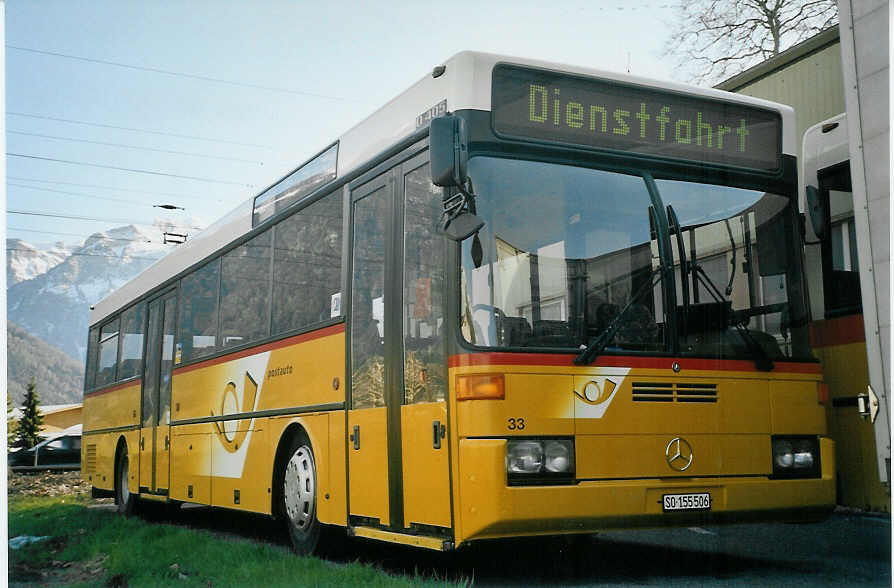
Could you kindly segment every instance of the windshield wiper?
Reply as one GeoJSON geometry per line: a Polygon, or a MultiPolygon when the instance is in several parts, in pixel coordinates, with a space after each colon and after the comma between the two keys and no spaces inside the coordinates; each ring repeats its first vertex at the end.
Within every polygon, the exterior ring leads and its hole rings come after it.
{"type": "MultiPolygon", "coordinates": [[[[682,332],[687,332],[688,318],[690,302],[689,289],[689,275],[690,271],[694,271],[694,264],[688,262],[686,249],[684,244],[682,227],[680,225],[679,220],[672,205],[668,205],[666,209],[669,225],[670,232],[676,234],[677,245],[680,264],[681,292],[683,300],[683,310],[681,320],[681,328],[682,332]]],[[[693,283],[693,289],[698,287],[693,283]]]]}
{"type": "Polygon", "coordinates": [[[651,272],[649,278],[635,293],[624,307],[612,320],[603,332],[586,347],[574,360],[574,365],[587,365],[593,362],[602,352],[617,331],[623,323],[623,319],[630,308],[648,291],[653,288],[661,279],[660,275],[664,270],[664,266],[660,265],[651,272]],[[659,275],[658,281],[654,278],[659,275]]]}
{"type": "MultiPolygon", "coordinates": [[[[747,322],[742,320],[733,319],[729,321],[741,337],[750,353],[752,354],[755,365],[760,371],[770,371],[774,369],[774,364],[765,350],[754,338],[746,326],[747,322]]],[[[717,303],[724,303],[725,301],[719,290],[701,266],[694,262],[690,262],[694,274],[717,303]]]]}
{"type": "Polygon", "coordinates": [[[736,269],[737,249],[730,225],[729,220],[726,218],[725,223],[731,246],[732,258],[730,265],[731,265],[729,281],[725,293],[728,298],[733,290],[733,284],[735,277],[736,269]]]}
{"type": "MultiPolygon", "coordinates": [[[[727,218],[725,222],[732,247],[733,258],[731,276],[724,296],[695,258],[688,261],[682,236],[682,228],[672,205],[667,205],[667,212],[672,231],[676,231],[681,267],[681,278],[684,302],[684,307],[682,321],[683,332],[688,333],[688,315],[689,307],[687,274],[692,273],[695,278],[693,285],[693,295],[700,282],[717,303],[724,303],[731,293],[735,270],[736,250],[734,237],[727,218]]],[[[766,351],[754,338],[745,326],[746,322],[739,319],[731,319],[731,323],[736,329],[752,356],[756,367],[762,371],[772,371],[775,366],[766,351]]]]}

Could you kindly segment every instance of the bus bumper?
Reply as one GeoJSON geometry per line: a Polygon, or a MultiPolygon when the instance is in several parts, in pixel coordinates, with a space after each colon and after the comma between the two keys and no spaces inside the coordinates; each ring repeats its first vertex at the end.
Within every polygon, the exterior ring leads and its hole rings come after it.
{"type": "Polygon", "coordinates": [[[538,486],[508,486],[505,467],[505,439],[461,439],[460,444],[457,513],[457,545],[470,540],[526,535],[580,533],[619,528],[710,525],[716,524],[765,521],[786,522],[808,522],[821,520],[833,510],[835,503],[834,441],[821,438],[822,473],[819,479],[772,479],[766,476],[691,478],[665,478],[580,481],[572,485],[538,486]],[[711,494],[711,510],[663,512],[662,495],[673,493],[704,493],[711,494]]]}

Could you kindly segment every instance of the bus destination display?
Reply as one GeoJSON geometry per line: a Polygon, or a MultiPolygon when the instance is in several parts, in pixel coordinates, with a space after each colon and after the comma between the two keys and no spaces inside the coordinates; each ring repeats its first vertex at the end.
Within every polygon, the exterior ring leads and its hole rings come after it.
{"type": "Polygon", "coordinates": [[[492,111],[494,130],[501,136],[629,152],[654,156],[768,171],[779,170],[781,151],[781,116],[776,112],[748,106],[670,92],[665,92],[603,79],[596,79],[501,64],[493,68],[492,111]]]}

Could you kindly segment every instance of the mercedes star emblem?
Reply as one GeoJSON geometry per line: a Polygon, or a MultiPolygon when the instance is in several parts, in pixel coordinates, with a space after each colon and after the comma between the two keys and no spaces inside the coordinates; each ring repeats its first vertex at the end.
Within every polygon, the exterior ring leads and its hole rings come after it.
{"type": "Polygon", "coordinates": [[[684,439],[680,437],[674,437],[668,444],[665,452],[667,464],[673,469],[682,472],[688,469],[692,463],[694,455],[691,445],[684,439]]]}

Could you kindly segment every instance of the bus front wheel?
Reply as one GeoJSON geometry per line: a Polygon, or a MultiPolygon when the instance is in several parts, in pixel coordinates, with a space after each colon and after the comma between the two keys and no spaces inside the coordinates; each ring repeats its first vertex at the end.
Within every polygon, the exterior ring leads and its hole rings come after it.
{"type": "Polygon", "coordinates": [[[316,552],[320,543],[321,526],[316,516],[317,477],[313,453],[309,442],[302,438],[297,438],[292,441],[288,454],[288,458],[283,469],[281,494],[281,508],[294,550],[301,554],[310,554],[316,552]]]}

